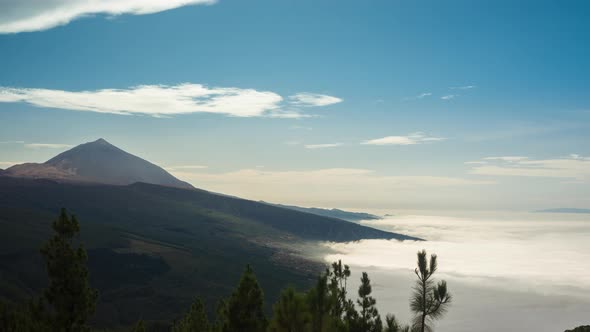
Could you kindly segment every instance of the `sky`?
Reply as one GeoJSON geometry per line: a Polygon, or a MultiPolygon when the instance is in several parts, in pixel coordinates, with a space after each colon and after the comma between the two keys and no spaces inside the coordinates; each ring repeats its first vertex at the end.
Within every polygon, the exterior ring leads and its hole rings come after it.
{"type": "Polygon", "coordinates": [[[102,138],[127,151],[165,167],[171,173],[197,187],[251,199],[307,206],[348,208],[373,211],[426,210],[525,211],[561,207],[590,208],[590,54],[590,4],[585,0],[555,1],[380,1],[170,0],[42,1],[0,1],[0,169],[22,162],[43,162],[75,145],[102,138]]]}

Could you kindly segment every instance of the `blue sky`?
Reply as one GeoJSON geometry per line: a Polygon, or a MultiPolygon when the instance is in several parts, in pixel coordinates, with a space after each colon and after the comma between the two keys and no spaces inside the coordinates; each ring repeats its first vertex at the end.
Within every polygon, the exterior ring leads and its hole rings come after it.
{"type": "Polygon", "coordinates": [[[590,94],[588,90],[590,69],[590,4],[584,1],[294,1],[194,0],[192,5],[182,6],[180,1],[105,1],[102,6],[86,6],[84,1],[25,1],[0,6],[0,169],[24,161],[41,162],[73,145],[102,137],[124,149],[168,168],[172,173],[203,188],[256,199],[306,205],[368,209],[506,209],[527,210],[559,206],[590,207],[590,94]]]}

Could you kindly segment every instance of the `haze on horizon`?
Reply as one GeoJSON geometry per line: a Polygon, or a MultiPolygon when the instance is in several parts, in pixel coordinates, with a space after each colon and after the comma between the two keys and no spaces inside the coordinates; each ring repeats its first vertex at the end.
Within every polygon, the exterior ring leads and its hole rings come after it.
{"type": "Polygon", "coordinates": [[[166,168],[169,172],[199,188],[247,198],[295,205],[380,210],[528,211],[562,207],[590,208],[590,111],[589,76],[590,5],[584,1],[553,2],[549,1],[497,2],[493,5],[468,1],[426,2],[383,1],[367,2],[300,1],[293,3],[270,1],[148,1],[139,6],[128,0],[92,7],[81,1],[39,3],[26,0],[0,6],[0,169],[22,162],[43,162],[70,147],[102,137],[121,148],[166,168]]]}

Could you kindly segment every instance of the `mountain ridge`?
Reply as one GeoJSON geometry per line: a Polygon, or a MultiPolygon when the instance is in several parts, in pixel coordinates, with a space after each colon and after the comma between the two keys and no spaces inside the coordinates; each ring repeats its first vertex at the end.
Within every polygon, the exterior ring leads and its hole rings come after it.
{"type": "Polygon", "coordinates": [[[176,178],[162,168],[146,160],[125,151],[111,144],[104,139],[101,138],[92,142],[84,143],[59,154],[43,163],[26,163],[13,166],[3,171],[0,175],[6,176],[30,178],[42,178],[68,182],[79,182],[98,183],[118,185],[126,185],[138,182],[142,182],[189,189],[195,188],[193,186],[176,178]]]}

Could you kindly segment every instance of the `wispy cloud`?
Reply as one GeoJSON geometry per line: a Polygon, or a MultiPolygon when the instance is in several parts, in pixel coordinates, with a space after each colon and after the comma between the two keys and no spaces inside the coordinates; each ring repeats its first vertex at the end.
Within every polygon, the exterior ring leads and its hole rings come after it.
{"type": "MultiPolygon", "coordinates": [[[[258,117],[299,118],[312,116],[287,107],[282,96],[274,92],[230,87],[209,87],[199,84],[186,83],[172,86],[162,85],[144,85],[123,89],[106,89],[87,91],[69,91],[45,89],[16,88],[0,87],[0,102],[10,103],[23,102],[34,106],[79,111],[86,111],[124,115],[139,114],[163,117],[180,114],[199,113],[212,113],[240,117],[258,117]]],[[[306,100],[301,98],[301,106],[324,106],[331,103],[324,99],[339,98],[326,96],[317,100],[313,99],[306,100]]]]}
{"type": "Polygon", "coordinates": [[[453,94],[448,94],[450,95],[445,95],[441,97],[440,98],[440,99],[445,100],[450,100],[455,98],[459,95],[453,94]]]}
{"type": "Polygon", "coordinates": [[[528,157],[522,156],[496,156],[494,157],[487,157],[483,159],[486,160],[498,160],[508,162],[515,162],[522,161],[528,159],[528,157]]]}
{"type": "Polygon", "coordinates": [[[415,96],[409,97],[404,98],[403,100],[413,100],[422,99],[433,95],[432,94],[431,92],[425,92],[420,94],[419,94],[415,96]]]}
{"type": "Polygon", "coordinates": [[[290,126],[289,129],[294,130],[301,130],[310,131],[314,128],[305,126],[292,125],[294,126],[290,126]]]}
{"type": "Polygon", "coordinates": [[[497,176],[543,177],[556,178],[568,178],[586,182],[590,180],[590,158],[577,155],[570,156],[556,159],[549,159],[535,160],[525,157],[516,156],[502,157],[489,157],[483,159],[489,161],[496,161],[492,164],[486,164],[474,167],[471,171],[471,174],[497,176]]]}
{"type": "Polygon", "coordinates": [[[201,165],[178,165],[176,166],[167,166],[164,168],[168,171],[185,170],[198,170],[207,169],[208,167],[209,166],[201,165]]]}
{"type": "Polygon", "coordinates": [[[0,144],[23,144],[26,142],[22,141],[0,141],[0,144]]]}
{"type": "Polygon", "coordinates": [[[464,86],[459,86],[449,87],[449,89],[458,90],[467,90],[476,88],[476,86],[474,85],[466,85],[464,86]]]}
{"type": "Polygon", "coordinates": [[[326,106],[342,102],[342,99],[332,96],[322,94],[308,93],[299,93],[289,97],[290,102],[294,105],[306,107],[317,106],[326,106]]]}
{"type": "Polygon", "coordinates": [[[0,161],[0,168],[8,168],[15,165],[19,164],[23,164],[25,162],[19,161],[0,161]]]}
{"type": "Polygon", "coordinates": [[[320,149],[337,147],[342,146],[342,143],[327,143],[325,144],[308,144],[303,146],[307,149],[320,149]]]}
{"type": "Polygon", "coordinates": [[[27,148],[34,149],[50,148],[48,149],[57,149],[70,148],[74,146],[72,145],[66,144],[46,143],[28,143],[23,145],[27,148]]]}
{"type": "Polygon", "coordinates": [[[367,145],[410,145],[421,144],[430,142],[441,141],[445,139],[445,138],[429,136],[421,132],[417,132],[406,136],[389,136],[381,138],[369,140],[363,142],[360,144],[367,145]]]}
{"type": "Polygon", "coordinates": [[[45,0],[41,1],[35,0],[20,0],[16,1],[0,1],[0,34],[25,32],[40,31],[67,24],[78,18],[101,14],[112,17],[125,14],[140,15],[151,14],[189,5],[205,5],[214,4],[217,0],[103,0],[99,1],[77,0],[45,0]]]}

